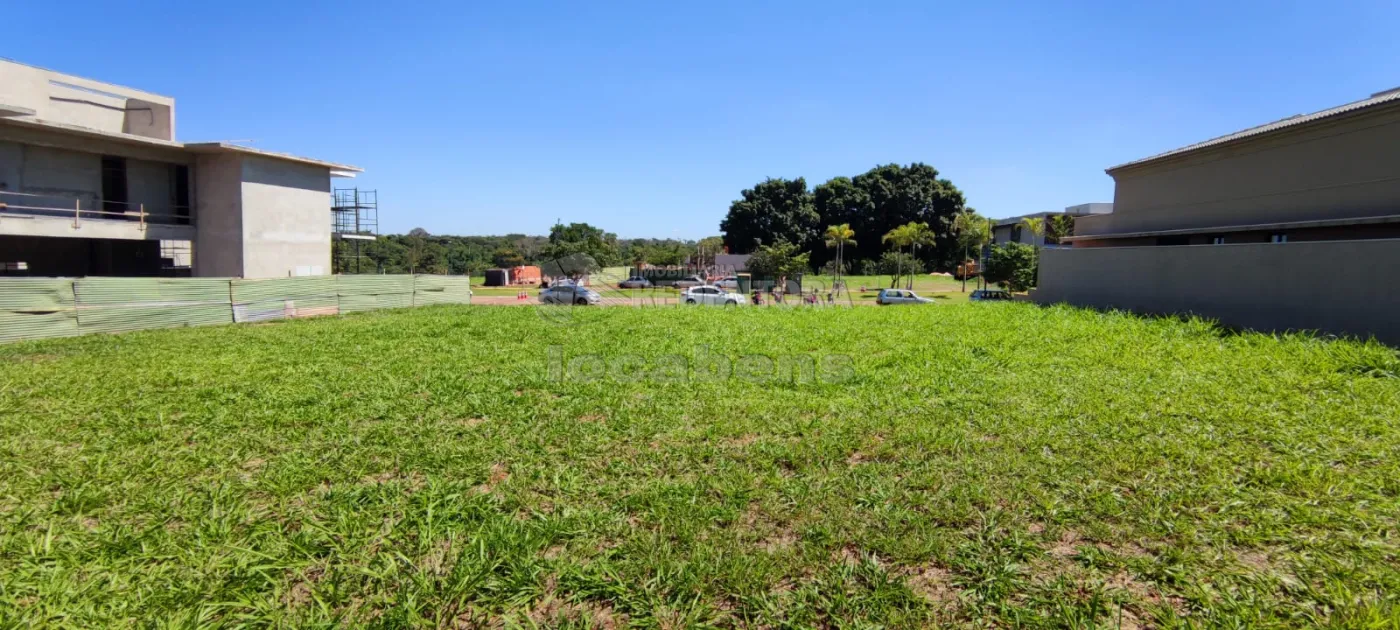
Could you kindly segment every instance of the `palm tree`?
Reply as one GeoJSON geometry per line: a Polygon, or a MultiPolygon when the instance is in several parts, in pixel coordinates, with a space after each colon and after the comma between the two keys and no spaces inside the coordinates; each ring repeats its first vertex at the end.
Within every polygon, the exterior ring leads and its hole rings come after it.
{"type": "Polygon", "coordinates": [[[1039,238],[1045,234],[1045,219],[1040,217],[1027,217],[1022,220],[1024,227],[1032,232],[1038,242],[1034,245],[1035,249],[1037,262],[1035,272],[1036,283],[1038,286],[1038,260],[1039,250],[1043,243],[1043,239],[1039,238]]]}
{"type": "MultiPolygon", "coordinates": [[[[882,242],[888,242],[895,246],[897,253],[903,247],[912,244],[913,236],[909,224],[896,227],[885,234],[882,238],[882,242]]],[[[891,288],[897,286],[899,279],[903,277],[902,270],[902,259],[896,256],[897,264],[897,270],[896,274],[892,280],[891,288]]]]}
{"type": "Polygon", "coordinates": [[[1022,219],[1022,223],[1024,228],[1030,231],[1037,237],[1045,235],[1045,219],[1041,217],[1027,217],[1022,219]]]}
{"type": "Polygon", "coordinates": [[[962,291],[966,293],[966,281],[969,274],[967,266],[971,259],[969,253],[974,248],[981,252],[984,245],[992,239],[991,220],[978,215],[974,209],[968,208],[967,210],[957,215],[954,220],[953,227],[959,242],[964,248],[964,255],[962,279],[962,291]]]}
{"type": "MultiPolygon", "coordinates": [[[[910,234],[911,258],[914,262],[918,261],[916,253],[919,246],[924,245],[932,246],[935,242],[936,234],[931,230],[926,222],[921,222],[917,223],[911,222],[907,225],[910,234]]],[[[907,288],[911,290],[913,289],[914,274],[911,270],[907,288]]]]}
{"type": "Polygon", "coordinates": [[[843,272],[843,254],[845,245],[857,245],[853,238],[855,233],[848,224],[827,226],[826,233],[826,246],[830,248],[834,247],[836,251],[836,264],[833,273],[833,289],[837,289],[843,272]]]}

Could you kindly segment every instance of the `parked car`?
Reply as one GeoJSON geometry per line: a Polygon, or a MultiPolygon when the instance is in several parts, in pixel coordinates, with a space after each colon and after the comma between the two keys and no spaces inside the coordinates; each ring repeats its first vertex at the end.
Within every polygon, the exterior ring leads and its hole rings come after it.
{"type": "Polygon", "coordinates": [[[740,287],[737,276],[727,276],[715,282],[713,285],[730,291],[738,291],[740,287]]]}
{"type": "Polygon", "coordinates": [[[677,280],[674,284],[674,286],[680,289],[692,288],[695,287],[704,286],[708,283],[704,279],[699,276],[693,275],[677,280]]]}
{"type": "Polygon", "coordinates": [[[628,289],[643,288],[652,288],[652,283],[646,278],[638,276],[632,276],[618,284],[619,288],[628,289]]]}
{"type": "Polygon", "coordinates": [[[728,292],[717,286],[699,286],[685,289],[682,293],[680,299],[686,304],[700,304],[733,306],[747,304],[747,298],[741,294],[728,292]]]}
{"type": "Polygon", "coordinates": [[[882,305],[911,304],[924,304],[933,303],[933,300],[919,296],[912,291],[901,289],[881,289],[878,294],[876,299],[876,303],[882,305]]]}
{"type": "Polygon", "coordinates": [[[601,295],[586,287],[577,286],[573,284],[557,284],[539,292],[539,299],[541,304],[576,305],[596,305],[601,303],[601,295]]]}
{"type": "Polygon", "coordinates": [[[1009,301],[1014,299],[1010,291],[1000,290],[979,289],[972,292],[969,297],[969,301],[1009,301]]]}

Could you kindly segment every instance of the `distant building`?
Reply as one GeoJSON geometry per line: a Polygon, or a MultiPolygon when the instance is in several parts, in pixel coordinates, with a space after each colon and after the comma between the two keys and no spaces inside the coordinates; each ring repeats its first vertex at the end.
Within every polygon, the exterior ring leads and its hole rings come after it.
{"type": "Polygon", "coordinates": [[[741,272],[747,271],[747,264],[752,255],[749,254],[718,254],[714,256],[714,261],[716,272],[725,275],[730,275],[741,272]]]}
{"type": "Polygon", "coordinates": [[[1036,300],[1163,313],[1193,313],[1217,319],[1226,325],[1266,329],[1307,329],[1375,336],[1393,343],[1400,343],[1400,293],[1393,280],[1400,267],[1400,88],[1312,114],[1294,116],[1110,168],[1115,184],[1114,212],[1077,218],[1071,248],[1048,251],[1042,257],[1036,300]]]}
{"type": "Polygon", "coordinates": [[[1073,217],[1107,214],[1113,211],[1113,203],[1086,203],[1067,207],[1062,212],[1040,212],[997,220],[993,230],[993,245],[1009,242],[1016,242],[1039,246],[1047,245],[1046,235],[1037,236],[1024,228],[1022,221],[1027,218],[1045,218],[1050,216],[1064,214],[1073,217]]]}
{"type": "MultiPolygon", "coordinates": [[[[332,225],[331,177],[353,177],[361,168],[219,142],[178,143],[174,98],[0,60],[0,273],[43,276],[140,276],[181,275],[260,278],[330,273],[332,225]]],[[[270,99],[268,115],[279,111],[270,99]]]]}

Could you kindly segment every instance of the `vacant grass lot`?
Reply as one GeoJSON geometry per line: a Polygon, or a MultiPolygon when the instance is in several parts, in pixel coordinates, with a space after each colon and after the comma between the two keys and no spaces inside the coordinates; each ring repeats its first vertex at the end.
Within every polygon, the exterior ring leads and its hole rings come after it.
{"type": "Polygon", "coordinates": [[[580,309],[545,319],[529,308],[441,307],[282,323],[101,336],[0,347],[0,625],[312,625],[621,627],[626,626],[902,627],[941,623],[976,626],[1394,626],[1400,619],[1400,381],[1397,354],[1380,346],[1223,333],[1207,325],[1014,304],[965,304],[901,309],[580,309]],[[784,365],[848,366],[845,376],[759,382],[763,360],[745,358],[741,378],[624,381],[671,355],[739,358],[759,352],[784,365]],[[558,380],[592,372],[593,355],[630,369],[592,382],[558,380]]]}

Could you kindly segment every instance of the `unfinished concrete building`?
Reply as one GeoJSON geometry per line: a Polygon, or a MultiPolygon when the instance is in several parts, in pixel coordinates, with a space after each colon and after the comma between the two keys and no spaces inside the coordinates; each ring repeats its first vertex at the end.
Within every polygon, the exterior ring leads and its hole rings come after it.
{"type": "Polygon", "coordinates": [[[175,99],[0,59],[0,275],[63,276],[181,276],[264,278],[327,274],[331,272],[332,177],[353,177],[361,168],[219,142],[183,143],[176,141],[175,99]]]}

